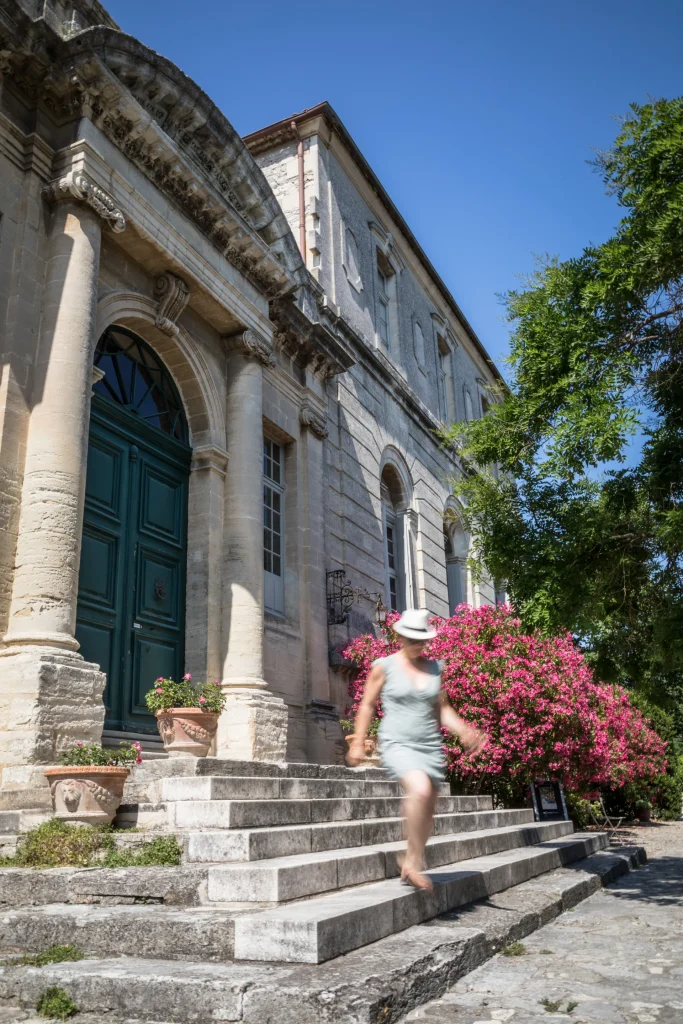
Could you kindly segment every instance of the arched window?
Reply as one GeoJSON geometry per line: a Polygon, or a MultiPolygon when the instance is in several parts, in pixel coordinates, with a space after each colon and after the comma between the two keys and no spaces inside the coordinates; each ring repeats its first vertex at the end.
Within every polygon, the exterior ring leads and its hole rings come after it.
{"type": "Polygon", "coordinates": [[[467,562],[469,551],[469,540],[460,521],[454,518],[449,517],[444,526],[444,542],[447,578],[449,613],[454,614],[456,608],[460,605],[469,602],[469,576],[467,562]]]}
{"type": "Polygon", "coordinates": [[[181,400],[174,382],[166,369],[149,345],[127,329],[113,325],[105,331],[98,342],[93,365],[104,374],[94,386],[94,392],[117,403],[155,427],[180,441],[187,442],[188,436],[187,425],[181,400]]]}
{"type": "Polygon", "coordinates": [[[416,565],[416,534],[417,516],[411,508],[405,484],[394,465],[388,464],[382,469],[381,488],[385,567],[385,602],[389,610],[400,611],[417,606],[416,565]]]}

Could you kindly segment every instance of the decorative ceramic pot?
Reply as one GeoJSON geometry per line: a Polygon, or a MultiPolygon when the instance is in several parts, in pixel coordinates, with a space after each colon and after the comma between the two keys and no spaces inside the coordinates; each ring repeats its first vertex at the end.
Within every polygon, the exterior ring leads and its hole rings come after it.
{"type": "Polygon", "coordinates": [[[98,825],[111,824],[122,799],[124,784],[129,774],[129,768],[121,766],[57,766],[47,768],[43,771],[49,782],[56,817],[61,820],[78,824],[98,825]]]}
{"type": "Polygon", "coordinates": [[[174,708],[156,712],[157,724],[166,752],[172,757],[206,757],[217,730],[218,714],[194,708],[174,708]]]}
{"type": "Polygon", "coordinates": [[[651,820],[651,808],[647,807],[637,809],[639,821],[643,823],[650,822],[651,820]]]}

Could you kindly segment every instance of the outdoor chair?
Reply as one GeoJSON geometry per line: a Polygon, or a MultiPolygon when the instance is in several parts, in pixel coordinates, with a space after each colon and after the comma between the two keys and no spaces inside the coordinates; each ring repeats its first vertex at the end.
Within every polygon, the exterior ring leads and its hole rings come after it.
{"type": "Polygon", "coordinates": [[[589,806],[590,814],[597,826],[608,833],[610,837],[618,830],[624,820],[624,816],[617,817],[609,815],[606,810],[601,796],[598,801],[600,808],[600,815],[593,810],[592,802],[589,806]]]}

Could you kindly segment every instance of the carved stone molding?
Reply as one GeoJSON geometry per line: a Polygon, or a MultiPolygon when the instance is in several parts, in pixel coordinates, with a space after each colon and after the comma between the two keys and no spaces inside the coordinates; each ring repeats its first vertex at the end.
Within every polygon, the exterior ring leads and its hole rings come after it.
{"type": "Polygon", "coordinates": [[[189,302],[190,291],[186,283],[179,277],[169,272],[166,272],[156,278],[154,286],[154,293],[158,301],[158,310],[154,325],[166,335],[177,337],[179,333],[177,321],[189,302]]]}
{"type": "Polygon", "coordinates": [[[324,416],[311,406],[306,404],[301,407],[299,418],[301,426],[306,429],[310,429],[314,435],[323,440],[328,436],[328,433],[324,416]]]}
{"type": "Polygon", "coordinates": [[[85,202],[89,206],[104,220],[109,224],[114,232],[119,233],[125,230],[126,224],[125,218],[121,210],[117,207],[113,198],[82,171],[69,171],[66,175],[53,181],[44,188],[43,194],[48,201],[54,202],[61,199],[72,198],[85,202]]]}
{"type": "Polygon", "coordinates": [[[95,394],[94,388],[97,383],[104,378],[105,374],[104,370],[97,366],[92,366],[92,379],[91,381],[93,390],[91,394],[95,394]]]}
{"type": "Polygon", "coordinates": [[[240,334],[229,336],[224,339],[226,347],[229,353],[239,353],[248,358],[254,359],[268,367],[276,366],[276,359],[271,345],[262,337],[252,330],[248,329],[240,334]]]}
{"type": "Polygon", "coordinates": [[[212,470],[224,477],[226,473],[229,456],[228,452],[217,445],[211,444],[198,446],[193,448],[192,455],[192,463],[191,467],[193,472],[205,470],[212,470]]]}

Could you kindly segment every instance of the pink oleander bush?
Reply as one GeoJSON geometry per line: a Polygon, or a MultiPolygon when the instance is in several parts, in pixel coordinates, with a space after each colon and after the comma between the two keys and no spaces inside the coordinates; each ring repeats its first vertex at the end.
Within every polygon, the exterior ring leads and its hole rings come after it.
{"type": "MultiPolygon", "coordinates": [[[[450,735],[443,738],[451,778],[465,788],[492,792],[501,802],[521,801],[526,785],[534,778],[559,779],[567,790],[583,797],[595,794],[598,788],[615,789],[629,783],[654,779],[666,769],[666,745],[636,708],[623,688],[596,683],[589,666],[569,635],[551,638],[525,633],[510,607],[472,609],[462,605],[449,620],[435,620],[440,634],[426,648],[426,655],[444,662],[443,683],[454,709],[468,722],[484,730],[491,740],[479,754],[468,755],[450,735]]],[[[379,637],[364,635],[352,641],[344,653],[359,669],[349,688],[349,716],[355,716],[372,661],[398,650],[400,641],[391,626],[398,616],[389,617],[379,637]]]]}

